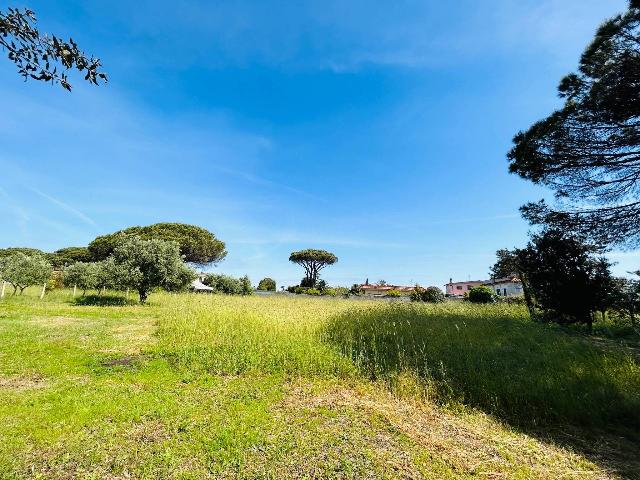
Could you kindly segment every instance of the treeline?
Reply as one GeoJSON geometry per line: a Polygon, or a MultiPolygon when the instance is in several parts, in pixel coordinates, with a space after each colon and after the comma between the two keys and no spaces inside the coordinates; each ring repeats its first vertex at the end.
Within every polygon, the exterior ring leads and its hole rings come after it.
{"type": "Polygon", "coordinates": [[[161,288],[171,292],[186,289],[197,276],[188,263],[201,265],[219,261],[226,255],[225,245],[210,232],[200,227],[174,223],[163,223],[144,227],[133,227],[97,238],[86,247],[69,247],[49,253],[29,248],[11,248],[0,250],[0,279],[10,284],[15,294],[32,285],[43,285],[52,280],[69,287],[81,289],[84,293],[89,290],[121,289],[133,289],[139,294],[140,302],[144,303],[152,289],[161,288]]]}

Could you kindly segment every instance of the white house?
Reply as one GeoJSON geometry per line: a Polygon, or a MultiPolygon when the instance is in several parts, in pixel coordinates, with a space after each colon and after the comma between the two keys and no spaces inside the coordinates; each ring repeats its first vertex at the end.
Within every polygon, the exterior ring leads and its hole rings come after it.
{"type": "Polygon", "coordinates": [[[484,284],[494,290],[498,296],[510,297],[514,296],[518,296],[523,294],[523,290],[522,283],[517,277],[508,277],[504,278],[492,279],[484,284]]]}

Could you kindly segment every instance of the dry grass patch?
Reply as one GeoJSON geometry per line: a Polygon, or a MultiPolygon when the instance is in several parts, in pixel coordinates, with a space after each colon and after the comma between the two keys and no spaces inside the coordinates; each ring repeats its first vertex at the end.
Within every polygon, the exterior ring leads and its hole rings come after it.
{"type": "MultiPolygon", "coordinates": [[[[594,479],[617,478],[583,457],[564,448],[543,442],[512,430],[488,416],[477,412],[453,414],[440,407],[398,398],[378,388],[359,385],[348,387],[336,385],[323,388],[307,383],[292,385],[288,395],[278,407],[276,414],[296,432],[292,443],[295,447],[277,460],[280,473],[288,472],[295,478],[315,477],[320,472],[324,472],[333,454],[343,459],[360,452],[370,452],[369,458],[357,463],[370,478],[468,478],[478,476],[484,478],[557,478],[594,479]],[[312,458],[304,448],[305,444],[315,444],[312,458]],[[332,433],[337,433],[338,443],[329,443],[332,433]]],[[[357,475],[349,475],[348,470],[336,470],[336,477],[361,477],[357,469],[351,472],[357,475]]]]}
{"type": "Polygon", "coordinates": [[[6,376],[0,375],[0,390],[18,391],[19,392],[47,387],[48,383],[44,377],[37,375],[32,375],[28,376],[18,375],[6,376]]]}

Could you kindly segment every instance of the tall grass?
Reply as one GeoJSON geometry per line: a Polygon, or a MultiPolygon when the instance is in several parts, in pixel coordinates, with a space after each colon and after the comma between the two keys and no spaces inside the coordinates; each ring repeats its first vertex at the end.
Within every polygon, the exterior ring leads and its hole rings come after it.
{"type": "Polygon", "coordinates": [[[239,374],[247,372],[280,373],[295,375],[354,375],[357,369],[350,360],[339,354],[334,346],[322,341],[320,333],[326,318],[345,310],[349,305],[342,301],[333,300],[281,297],[264,298],[258,297],[232,297],[216,295],[212,296],[174,296],[170,302],[164,302],[165,310],[160,317],[158,328],[159,341],[154,351],[169,359],[177,366],[198,370],[204,369],[217,374],[239,374]]]}
{"type": "Polygon", "coordinates": [[[632,427],[640,426],[640,367],[632,356],[618,350],[604,349],[593,344],[589,338],[569,334],[551,326],[536,324],[529,321],[523,308],[509,306],[445,305],[439,306],[423,306],[409,305],[375,306],[341,313],[332,318],[325,328],[326,339],[353,361],[364,375],[386,381],[393,389],[401,375],[408,373],[418,378],[427,394],[442,402],[458,402],[479,407],[521,424],[529,424],[544,421],[567,421],[580,424],[601,425],[613,424],[632,427]]]}
{"type": "Polygon", "coordinates": [[[468,304],[420,305],[365,303],[356,305],[349,301],[282,297],[258,298],[173,296],[170,301],[162,300],[164,311],[159,317],[157,353],[171,360],[176,366],[220,374],[240,374],[246,372],[281,373],[292,375],[328,375],[344,377],[356,374],[383,381],[392,389],[399,388],[398,380],[409,375],[418,380],[422,393],[440,402],[472,405],[521,424],[554,421],[567,421],[579,424],[640,426],[640,367],[634,358],[620,349],[604,348],[595,344],[587,337],[571,334],[551,326],[532,323],[523,307],[504,305],[481,306],[468,304]]]}

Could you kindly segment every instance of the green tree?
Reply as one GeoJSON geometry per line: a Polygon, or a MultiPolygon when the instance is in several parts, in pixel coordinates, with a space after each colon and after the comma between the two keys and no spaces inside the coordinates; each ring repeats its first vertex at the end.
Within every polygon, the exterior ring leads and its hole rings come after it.
{"type": "Polygon", "coordinates": [[[181,254],[186,262],[201,265],[220,262],[226,255],[225,244],[216,238],[214,234],[203,228],[191,225],[176,223],[159,223],[143,227],[135,226],[110,234],[98,237],[90,243],[88,248],[93,259],[98,261],[108,258],[123,239],[134,236],[146,240],[155,239],[176,242],[179,246],[181,254]]]}
{"type": "MultiPolygon", "coordinates": [[[[633,326],[636,327],[636,316],[640,311],[640,280],[632,279],[619,278],[615,280],[617,284],[617,295],[615,298],[614,308],[623,314],[628,316],[633,326]]],[[[640,275],[640,271],[634,272],[636,276],[640,275]]]]}
{"type": "Polygon", "coordinates": [[[261,280],[258,285],[257,290],[262,291],[276,291],[276,284],[275,280],[269,277],[266,277],[261,280]]]}
{"type": "Polygon", "coordinates": [[[17,67],[20,75],[27,79],[56,83],[68,91],[72,88],[67,76],[66,71],[74,69],[84,74],[84,79],[92,84],[98,85],[99,81],[107,82],[107,75],[100,70],[101,64],[99,59],[92,57],[88,58],[78,47],[72,38],[67,42],[53,35],[41,34],[36,26],[36,17],[33,11],[26,9],[22,10],[9,7],[6,11],[0,11],[0,45],[7,53],[9,58],[17,67]]]}
{"type": "Polygon", "coordinates": [[[526,248],[517,251],[518,262],[524,273],[530,287],[535,306],[543,311],[546,320],[562,323],[583,323],[591,328],[593,320],[592,313],[606,308],[610,303],[609,299],[612,286],[612,278],[609,271],[610,263],[604,258],[596,256],[598,249],[575,236],[563,231],[552,229],[548,229],[533,236],[526,248]]]}
{"type": "Polygon", "coordinates": [[[155,288],[163,288],[167,290],[174,290],[186,288],[190,282],[196,278],[195,273],[183,262],[178,244],[157,239],[147,240],[136,237],[128,237],[119,244],[113,251],[113,261],[122,277],[119,283],[121,287],[130,287],[138,292],[140,299],[140,303],[145,303],[150,292],[155,288]]]}
{"type": "Polygon", "coordinates": [[[484,304],[491,303],[495,301],[495,293],[490,287],[484,286],[478,286],[471,288],[468,293],[468,301],[475,303],[484,304]]]}
{"type": "Polygon", "coordinates": [[[555,207],[543,202],[526,204],[522,209],[524,216],[533,223],[564,230],[572,230],[598,244],[638,245],[640,241],[640,1],[631,1],[628,12],[605,22],[598,30],[595,38],[583,53],[577,73],[568,74],[560,83],[559,95],[566,100],[563,107],[525,132],[518,133],[514,139],[514,146],[508,156],[510,172],[554,190],[558,201],[555,207]]]}
{"type": "Polygon", "coordinates": [[[19,289],[21,296],[27,287],[35,285],[42,285],[50,279],[52,273],[52,269],[51,265],[43,255],[36,254],[32,255],[28,255],[18,252],[2,258],[2,266],[0,270],[2,272],[3,280],[9,282],[12,286],[14,296],[19,289]]]}
{"type": "Polygon", "coordinates": [[[98,278],[100,266],[98,263],[90,263],[79,261],[66,267],[63,271],[63,281],[65,286],[70,287],[76,287],[82,290],[82,296],[86,295],[86,291],[89,290],[96,289],[98,284],[98,278]]]}
{"type": "Polygon", "coordinates": [[[246,274],[245,276],[241,277],[239,281],[240,281],[240,285],[241,295],[252,295],[253,293],[253,287],[249,278],[246,274]]]}
{"type": "Polygon", "coordinates": [[[254,292],[249,277],[245,276],[240,278],[235,278],[231,276],[222,274],[209,274],[204,279],[203,283],[213,288],[215,292],[222,293],[229,295],[250,295],[254,292]]]}
{"type": "Polygon", "coordinates": [[[438,287],[432,286],[425,288],[423,288],[417,285],[412,292],[410,297],[412,301],[418,301],[430,303],[441,303],[445,301],[445,295],[438,287]]]}
{"type": "Polygon", "coordinates": [[[10,247],[8,248],[0,249],[0,258],[10,256],[16,253],[21,253],[29,256],[36,255],[46,256],[46,253],[38,249],[26,247],[10,247]]]}
{"type": "Polygon", "coordinates": [[[299,265],[300,265],[304,268],[306,275],[305,277],[310,285],[305,285],[303,286],[315,287],[319,278],[319,272],[326,267],[335,263],[339,260],[334,254],[324,250],[310,249],[300,251],[292,252],[288,260],[299,265]]]}
{"type": "Polygon", "coordinates": [[[88,262],[92,259],[87,247],[66,247],[47,255],[54,268],[63,268],[76,262],[88,262]]]}

